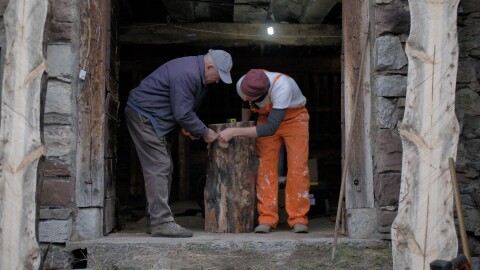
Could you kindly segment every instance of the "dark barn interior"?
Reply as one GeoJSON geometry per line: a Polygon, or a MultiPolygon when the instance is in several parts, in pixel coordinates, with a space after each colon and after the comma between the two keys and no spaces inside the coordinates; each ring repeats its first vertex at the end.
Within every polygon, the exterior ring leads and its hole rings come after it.
{"type": "MultiPolygon", "coordinates": [[[[310,157],[318,168],[318,177],[312,180],[312,190],[319,189],[322,198],[317,198],[317,205],[312,205],[311,216],[326,216],[334,213],[341,177],[341,54],[340,37],[334,36],[335,42],[325,42],[330,36],[310,41],[306,38],[294,38],[294,42],[264,40],[263,33],[240,40],[228,36],[231,29],[242,29],[251,25],[260,25],[260,30],[266,18],[272,14],[277,24],[298,27],[334,28],[341,29],[341,1],[325,1],[323,9],[316,6],[307,6],[306,2],[297,6],[303,5],[301,14],[294,13],[295,7],[288,1],[145,1],[121,0],[119,6],[118,30],[120,37],[120,123],[118,130],[117,194],[119,198],[121,223],[134,222],[145,216],[145,197],[140,165],[123,118],[123,111],[130,90],[155,69],[167,61],[177,57],[205,54],[210,48],[227,50],[232,56],[233,66],[231,73],[233,82],[230,86],[221,82],[208,86],[208,93],[197,114],[205,124],[223,123],[230,118],[240,119],[241,103],[235,88],[236,81],[251,68],[260,68],[287,74],[296,80],[307,100],[307,106],[310,116],[310,157]],[[197,32],[202,28],[201,38],[192,38],[191,30],[195,28],[197,32]],[[183,25],[186,30],[180,33],[170,30],[183,25]],[[323,14],[315,14],[314,9],[322,10],[323,14]]],[[[203,189],[207,168],[207,144],[200,140],[192,141],[179,133],[173,145],[174,173],[170,202],[191,202],[193,216],[200,212],[203,189]]]]}

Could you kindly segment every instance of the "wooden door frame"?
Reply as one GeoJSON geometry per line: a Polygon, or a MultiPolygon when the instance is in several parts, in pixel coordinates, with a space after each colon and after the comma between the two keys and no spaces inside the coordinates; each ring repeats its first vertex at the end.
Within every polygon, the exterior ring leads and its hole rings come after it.
{"type": "Polygon", "coordinates": [[[106,91],[108,74],[107,70],[108,58],[110,19],[110,0],[88,0],[79,2],[80,18],[79,54],[80,72],[86,72],[85,79],[78,79],[77,108],[77,155],[75,199],[77,209],[76,224],[85,224],[89,226],[88,230],[80,232],[78,228],[74,235],[80,238],[94,238],[101,237],[104,233],[105,185],[106,162],[105,139],[107,133],[106,108],[106,91]]]}

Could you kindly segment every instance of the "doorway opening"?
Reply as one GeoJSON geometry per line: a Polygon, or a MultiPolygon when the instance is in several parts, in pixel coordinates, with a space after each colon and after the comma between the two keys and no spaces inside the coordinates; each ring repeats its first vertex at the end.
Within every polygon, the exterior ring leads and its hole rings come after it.
{"type": "MultiPolygon", "coordinates": [[[[309,162],[312,177],[310,220],[326,219],[335,214],[341,175],[341,80],[340,47],[305,46],[252,45],[241,47],[213,47],[227,51],[232,55],[233,67],[231,72],[233,83],[229,85],[221,83],[209,85],[207,95],[196,115],[206,124],[225,123],[228,118],[241,119],[241,100],[236,93],[235,84],[250,68],[259,68],[287,74],[296,80],[307,100],[307,106],[310,116],[310,143],[309,162]]],[[[162,64],[176,57],[205,54],[210,47],[189,44],[157,45],[130,45],[120,47],[120,109],[118,133],[118,153],[116,193],[118,197],[119,229],[124,232],[144,232],[146,227],[146,202],[141,167],[125,123],[123,113],[129,92],[145,77],[162,64]]],[[[185,138],[177,131],[173,145],[174,170],[170,201],[176,220],[180,218],[186,222],[185,226],[193,226],[203,228],[202,199],[207,169],[207,144],[200,140],[191,141],[185,138]]],[[[286,221],[285,209],[279,204],[280,226],[286,221]]],[[[280,189],[279,198],[283,197],[280,189]]]]}
{"type": "MultiPolygon", "coordinates": [[[[341,179],[342,132],[341,127],[341,47],[342,1],[255,1],[247,3],[243,1],[144,1],[140,4],[130,0],[118,1],[118,10],[120,15],[117,19],[120,36],[119,59],[119,116],[116,183],[117,206],[119,230],[144,232],[146,217],[146,203],[143,179],[140,165],[126,126],[123,113],[130,89],[136,88],[140,81],[162,64],[177,57],[205,54],[210,49],[223,49],[232,55],[233,67],[231,72],[233,83],[229,85],[221,83],[208,86],[208,92],[196,115],[207,125],[223,123],[232,118],[241,119],[241,101],[236,92],[236,81],[250,69],[258,68],[286,74],[295,80],[306,97],[310,120],[309,166],[311,171],[311,201],[310,220],[325,218],[335,214],[341,179]],[[283,26],[276,29],[281,34],[274,38],[266,38],[260,31],[267,16],[283,26]],[[205,27],[204,31],[191,29],[205,27]]],[[[207,144],[200,140],[191,141],[177,132],[173,145],[174,172],[171,190],[170,203],[176,219],[185,217],[187,223],[194,222],[203,229],[202,198],[207,169],[207,144]]],[[[279,167],[280,172],[285,171],[286,164],[284,160],[279,167]]],[[[280,204],[279,214],[285,211],[280,204]]]]}

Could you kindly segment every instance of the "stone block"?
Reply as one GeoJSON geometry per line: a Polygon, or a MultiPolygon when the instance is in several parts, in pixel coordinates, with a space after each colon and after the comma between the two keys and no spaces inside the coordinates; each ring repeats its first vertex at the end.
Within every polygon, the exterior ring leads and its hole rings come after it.
{"type": "Polygon", "coordinates": [[[375,109],[376,109],[376,124],[377,124],[379,128],[387,129],[388,128],[392,128],[396,123],[396,119],[393,118],[394,113],[396,109],[396,101],[395,99],[391,99],[380,97],[378,97],[375,109]]]}
{"type": "Polygon", "coordinates": [[[470,56],[475,58],[480,59],[480,48],[475,48],[477,49],[471,49],[473,50],[469,51],[469,54],[470,56]]]}
{"type": "Polygon", "coordinates": [[[480,12],[480,6],[478,2],[478,0],[461,0],[458,7],[462,9],[464,13],[467,13],[480,12]]]}
{"type": "Polygon", "coordinates": [[[67,177],[71,176],[70,166],[66,164],[60,160],[53,158],[46,158],[44,162],[44,174],[42,174],[46,177],[67,177]]]}
{"type": "Polygon", "coordinates": [[[408,3],[407,1],[393,1],[377,0],[377,4],[391,3],[387,5],[377,5],[375,9],[375,17],[376,29],[378,36],[386,33],[403,34],[409,34],[410,28],[410,15],[408,3]]]}
{"type": "MultiPolygon", "coordinates": [[[[253,6],[247,4],[251,0],[235,0],[233,19],[234,22],[253,22],[262,23],[265,21],[267,14],[267,10],[261,8],[257,8],[253,6]]],[[[259,6],[261,4],[265,5],[265,7],[269,7],[269,1],[267,0],[258,1],[259,6]]]]}
{"type": "Polygon", "coordinates": [[[372,208],[363,208],[359,209],[347,209],[347,224],[346,222],[349,237],[355,239],[366,239],[375,238],[377,230],[377,214],[376,209],[372,208]]]}
{"type": "Polygon", "coordinates": [[[476,157],[480,157],[480,139],[472,139],[474,140],[469,140],[465,142],[465,146],[467,153],[471,155],[476,157]]]}
{"type": "Polygon", "coordinates": [[[73,182],[69,181],[50,179],[45,179],[43,182],[40,198],[40,205],[48,207],[60,207],[65,208],[70,207],[70,205],[73,200],[73,195],[74,187],[73,182]]]}
{"type": "Polygon", "coordinates": [[[399,195],[401,179],[401,173],[383,173],[377,175],[374,179],[374,188],[375,196],[377,203],[381,206],[393,205],[397,203],[399,199],[399,195]]]}
{"type": "Polygon", "coordinates": [[[74,233],[72,237],[76,240],[84,240],[93,239],[103,236],[103,231],[102,227],[103,221],[102,208],[79,208],[75,222],[74,233]]]}
{"type": "Polygon", "coordinates": [[[385,70],[395,70],[400,69],[408,64],[408,61],[400,40],[398,36],[387,35],[378,37],[376,41],[376,71],[385,70]]]}
{"type": "Polygon", "coordinates": [[[377,95],[383,97],[406,97],[407,81],[407,77],[400,75],[394,75],[392,76],[376,76],[375,80],[376,86],[377,95]]]}
{"type": "Polygon", "coordinates": [[[391,226],[379,226],[378,228],[378,232],[384,234],[385,234],[391,233],[391,226]]]}
{"type": "Polygon", "coordinates": [[[468,162],[467,161],[466,166],[478,171],[480,171],[480,161],[476,162],[468,162]]]}
{"type": "Polygon", "coordinates": [[[55,21],[62,22],[68,22],[72,23],[73,21],[73,4],[76,2],[69,0],[53,0],[52,7],[53,5],[53,18],[55,21]]]}
{"type": "Polygon", "coordinates": [[[69,231],[71,224],[71,220],[49,220],[45,221],[39,221],[39,242],[51,243],[49,242],[56,243],[65,243],[68,239],[69,231]]]}
{"type": "Polygon", "coordinates": [[[65,220],[69,218],[71,213],[71,210],[68,208],[43,208],[41,209],[40,210],[40,219],[46,220],[45,219],[65,220]]]}
{"type": "Polygon", "coordinates": [[[477,80],[476,71],[474,65],[471,63],[475,60],[465,59],[467,60],[459,60],[458,66],[457,77],[457,84],[462,83],[467,83],[474,82],[477,80]]]}
{"type": "MultiPolygon", "coordinates": [[[[455,106],[460,109],[466,114],[472,116],[480,116],[480,95],[474,91],[468,88],[463,88],[455,92],[456,99],[455,97],[455,106]]],[[[480,127],[480,124],[476,125],[480,127]]],[[[477,121],[478,123],[478,118],[477,121]]]]}
{"type": "Polygon", "coordinates": [[[71,40],[72,32],[72,28],[73,24],[69,22],[60,22],[53,20],[52,20],[50,25],[49,28],[48,39],[50,43],[55,42],[70,42],[71,40]]]}
{"type": "Polygon", "coordinates": [[[72,97],[71,99],[72,93],[71,84],[56,80],[52,79],[48,80],[47,88],[45,108],[45,114],[53,113],[70,115],[72,112],[72,97]]]}
{"type": "Polygon", "coordinates": [[[60,158],[62,160],[67,164],[71,164],[70,159],[71,159],[70,155],[72,150],[72,142],[73,134],[71,126],[57,125],[45,125],[44,130],[45,140],[46,150],[47,148],[46,154],[47,158],[54,157],[60,158]]]}
{"type": "Polygon", "coordinates": [[[44,243],[40,244],[41,254],[45,254],[45,260],[43,263],[43,269],[51,269],[49,270],[58,269],[71,269],[71,257],[70,253],[66,250],[64,245],[60,244],[56,244],[50,245],[50,243],[44,243]],[[46,252],[48,247],[48,254],[46,252]]]}
{"type": "Polygon", "coordinates": [[[474,233],[479,231],[480,229],[480,212],[479,210],[475,208],[471,208],[467,209],[463,208],[463,209],[465,228],[467,232],[472,232],[474,233]]]}
{"type": "Polygon", "coordinates": [[[385,129],[380,129],[377,134],[376,139],[376,146],[377,146],[375,155],[376,169],[376,173],[380,173],[388,171],[392,172],[393,171],[400,172],[402,163],[402,145],[400,136],[395,134],[393,130],[385,129]]]}
{"type": "Polygon", "coordinates": [[[405,109],[403,108],[398,108],[398,101],[397,103],[397,107],[394,111],[393,116],[392,114],[391,127],[392,128],[396,129],[399,125],[400,126],[403,119],[405,113],[405,109]]]}
{"type": "Polygon", "coordinates": [[[67,44],[61,44],[59,45],[49,45],[47,49],[48,70],[47,70],[49,77],[62,77],[71,78],[71,74],[73,69],[72,65],[75,61],[74,62],[74,57],[71,50],[71,46],[67,44]]]}
{"type": "MultiPolygon", "coordinates": [[[[394,220],[397,215],[397,211],[392,211],[384,210],[380,209],[377,214],[378,215],[377,220],[379,226],[382,227],[387,227],[391,228],[391,224],[392,225],[394,220]]],[[[386,231],[388,232],[390,232],[390,230],[386,231]]],[[[381,231],[384,232],[386,232],[385,231],[381,231]]]]}

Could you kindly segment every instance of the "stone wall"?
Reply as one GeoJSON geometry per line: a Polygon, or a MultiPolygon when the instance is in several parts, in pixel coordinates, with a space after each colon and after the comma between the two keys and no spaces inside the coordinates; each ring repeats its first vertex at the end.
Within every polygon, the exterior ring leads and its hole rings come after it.
{"type": "Polygon", "coordinates": [[[75,122],[74,81],[75,49],[72,43],[73,30],[74,26],[75,1],[65,0],[53,0],[51,6],[51,19],[49,23],[47,48],[48,78],[44,120],[44,133],[46,148],[46,155],[44,171],[44,179],[40,197],[40,211],[39,234],[40,242],[52,243],[63,243],[67,241],[71,232],[73,216],[72,212],[74,200],[75,174],[75,122]]]}
{"type": "Polygon", "coordinates": [[[472,195],[480,195],[480,78],[480,6],[477,0],[461,0],[458,11],[458,36],[460,52],[459,57],[459,66],[457,78],[456,101],[456,113],[460,124],[461,132],[459,139],[456,168],[462,200],[465,223],[470,242],[472,255],[480,256],[480,204],[472,199],[472,195]]]}
{"type": "Polygon", "coordinates": [[[374,139],[373,150],[374,172],[374,191],[377,213],[378,231],[383,238],[390,238],[391,225],[396,215],[397,211],[401,177],[402,153],[402,145],[398,130],[403,117],[407,82],[407,74],[408,60],[404,50],[404,45],[409,33],[410,25],[410,18],[408,1],[402,0],[377,0],[374,7],[375,33],[373,40],[375,40],[373,54],[375,58],[374,60],[372,84],[372,104],[374,104],[372,135],[374,139]]]}
{"type": "MultiPolygon", "coordinates": [[[[376,142],[374,146],[374,188],[378,218],[378,230],[386,239],[390,238],[391,225],[396,215],[401,176],[402,146],[398,130],[403,117],[407,79],[407,60],[404,50],[404,46],[410,30],[410,18],[408,0],[377,0],[374,4],[375,20],[374,74],[373,99],[372,103],[375,104],[373,134],[376,142]]],[[[480,208],[471,197],[470,193],[480,194],[480,88],[479,84],[480,74],[480,7],[476,0],[461,0],[458,11],[458,36],[460,53],[457,79],[456,110],[461,129],[457,160],[457,171],[464,209],[465,220],[472,248],[472,255],[480,255],[480,208]]]]}

